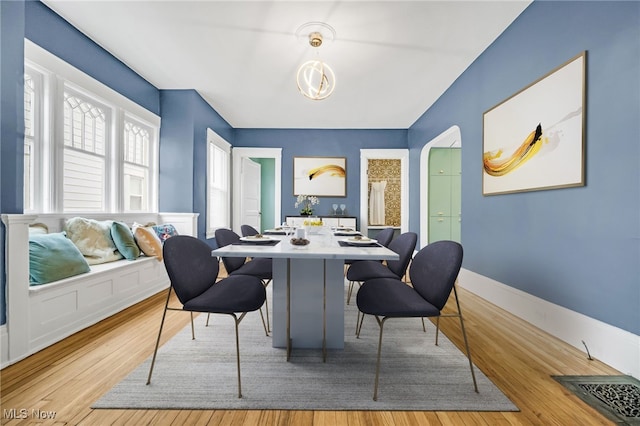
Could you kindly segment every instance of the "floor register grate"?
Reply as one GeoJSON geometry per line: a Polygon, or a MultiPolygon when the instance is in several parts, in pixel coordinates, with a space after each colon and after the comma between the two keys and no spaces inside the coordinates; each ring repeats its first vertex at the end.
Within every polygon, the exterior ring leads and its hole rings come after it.
{"type": "Polygon", "coordinates": [[[640,425],[640,381],[630,376],[553,376],[553,378],[613,422],[620,425],[640,425]]]}

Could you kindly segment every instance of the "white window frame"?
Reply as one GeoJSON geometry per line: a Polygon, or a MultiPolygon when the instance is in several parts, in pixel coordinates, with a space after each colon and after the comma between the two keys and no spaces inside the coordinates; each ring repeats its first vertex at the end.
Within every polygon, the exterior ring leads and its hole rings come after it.
{"type": "Polygon", "coordinates": [[[113,193],[116,186],[112,185],[114,162],[111,153],[117,144],[113,130],[114,124],[114,108],[109,104],[76,86],[63,80],[60,85],[61,89],[60,97],[55,99],[55,103],[61,105],[58,109],[60,113],[58,118],[62,133],[56,139],[56,151],[60,152],[60,157],[55,159],[56,173],[54,196],[56,203],[56,211],[67,213],[74,212],[66,207],[63,201],[65,197],[64,188],[64,170],[66,150],[79,152],[84,155],[101,158],[104,170],[102,189],[101,209],[76,210],[80,213],[87,212],[118,211],[109,207],[113,205],[113,193]],[[105,121],[105,139],[102,153],[97,153],[66,145],[64,138],[64,111],[65,93],[102,110],[105,121]]]}
{"type": "Polygon", "coordinates": [[[104,212],[120,213],[124,211],[124,187],[123,168],[124,164],[123,143],[124,119],[138,123],[153,130],[150,134],[149,159],[148,205],[144,212],[158,212],[159,154],[159,139],[160,117],[33,43],[25,38],[25,70],[34,70],[42,76],[42,97],[39,144],[36,154],[36,169],[41,172],[34,183],[35,198],[34,209],[28,212],[54,213],[63,212],[62,199],[62,153],[64,148],[63,133],[64,115],[62,105],[65,86],[88,97],[109,108],[111,120],[107,130],[110,138],[105,149],[106,160],[104,206],[104,212]]]}
{"type": "Polygon", "coordinates": [[[215,230],[221,228],[231,228],[231,145],[214,131],[208,128],[207,131],[207,195],[206,218],[206,238],[215,238],[215,230]],[[227,169],[224,171],[223,182],[214,182],[213,157],[214,153],[222,151],[226,155],[225,164],[227,169]],[[218,191],[226,192],[226,197],[223,196],[224,204],[213,206],[214,199],[213,192],[218,191]],[[217,189],[212,186],[217,184],[221,184],[217,189]]]}
{"type": "MultiPolygon", "coordinates": [[[[24,213],[31,213],[40,210],[41,202],[41,198],[34,195],[42,192],[41,186],[42,164],[41,160],[43,128],[44,127],[42,110],[44,95],[44,76],[42,71],[25,64],[25,68],[24,73],[30,75],[33,82],[34,98],[32,106],[33,116],[32,128],[33,128],[31,161],[32,175],[29,181],[30,185],[29,189],[30,201],[24,200],[24,213]]],[[[23,193],[26,191],[27,182],[25,179],[23,193]]],[[[25,133],[25,142],[28,137],[25,133]]]]}
{"type": "MultiPolygon", "coordinates": [[[[151,206],[157,206],[158,192],[158,187],[157,183],[159,166],[159,129],[151,123],[145,121],[140,118],[128,113],[123,113],[123,119],[119,121],[122,125],[118,132],[124,137],[125,122],[130,122],[147,130],[149,134],[149,146],[146,148],[148,152],[147,156],[148,164],[145,166],[139,166],[147,169],[149,181],[147,185],[147,210],[151,206]]],[[[126,212],[137,211],[139,210],[131,210],[126,208],[127,204],[125,198],[126,192],[124,188],[124,169],[125,163],[124,142],[118,146],[123,150],[119,155],[119,169],[117,175],[117,186],[123,190],[119,201],[120,210],[126,212]]]]}

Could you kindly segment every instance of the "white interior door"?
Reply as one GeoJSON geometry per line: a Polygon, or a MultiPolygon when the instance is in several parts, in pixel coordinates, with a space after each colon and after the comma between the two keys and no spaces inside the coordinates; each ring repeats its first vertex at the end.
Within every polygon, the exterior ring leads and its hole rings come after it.
{"type": "Polygon", "coordinates": [[[249,158],[243,157],[241,165],[241,195],[240,218],[241,224],[246,224],[252,226],[259,231],[261,231],[261,214],[260,210],[261,206],[261,165],[253,161],[249,158]]]}
{"type": "Polygon", "coordinates": [[[242,169],[242,163],[244,158],[266,158],[273,159],[275,164],[274,177],[273,175],[274,210],[273,212],[274,224],[265,224],[265,226],[279,225],[283,219],[281,216],[281,172],[282,168],[281,164],[282,148],[278,148],[234,147],[232,153],[233,168],[232,169],[232,194],[233,192],[232,200],[233,204],[232,215],[232,229],[239,234],[242,223],[241,214],[242,211],[241,206],[241,180],[240,173],[242,169]]]}

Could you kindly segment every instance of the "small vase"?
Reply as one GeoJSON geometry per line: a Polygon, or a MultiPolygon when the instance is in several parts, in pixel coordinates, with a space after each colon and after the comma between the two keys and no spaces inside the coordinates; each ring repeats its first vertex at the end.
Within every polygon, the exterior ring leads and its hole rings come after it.
{"type": "Polygon", "coordinates": [[[301,211],[300,214],[301,216],[305,216],[308,217],[312,215],[313,213],[314,212],[305,211],[301,211]]]}

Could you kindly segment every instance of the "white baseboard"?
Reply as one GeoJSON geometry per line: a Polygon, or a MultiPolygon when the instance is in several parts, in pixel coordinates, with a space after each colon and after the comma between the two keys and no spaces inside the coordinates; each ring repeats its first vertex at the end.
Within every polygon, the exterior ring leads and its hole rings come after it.
{"type": "Polygon", "coordinates": [[[640,336],[631,333],[611,325],[544,300],[484,276],[462,268],[459,277],[459,285],[464,288],[548,333],[577,348],[586,352],[583,340],[588,347],[591,356],[624,373],[640,379],[640,336]]]}
{"type": "Polygon", "coordinates": [[[8,345],[8,337],[7,326],[8,325],[4,324],[0,326],[0,360],[4,360],[8,359],[9,354],[8,345]]]}

